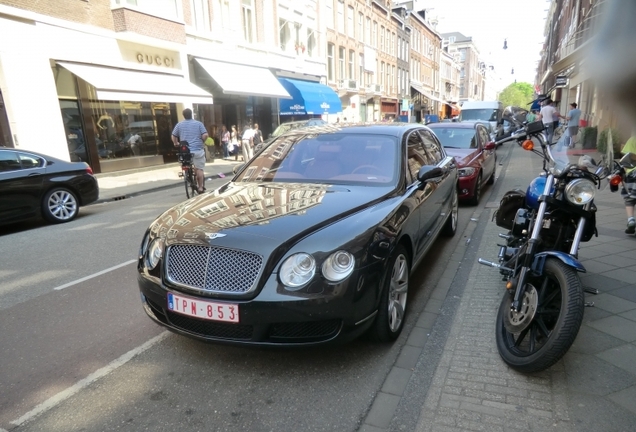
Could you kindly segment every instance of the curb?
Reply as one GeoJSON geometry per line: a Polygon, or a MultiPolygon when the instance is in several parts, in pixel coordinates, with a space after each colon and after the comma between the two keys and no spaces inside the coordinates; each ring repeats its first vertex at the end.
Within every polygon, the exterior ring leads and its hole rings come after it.
{"type": "MultiPolygon", "coordinates": [[[[125,193],[121,195],[113,196],[106,198],[99,198],[95,201],[87,205],[92,205],[118,201],[146,194],[183,186],[183,181],[178,181],[173,184],[169,184],[146,188],[135,192],[125,193]]],[[[220,172],[206,175],[206,179],[211,179],[221,174],[228,176],[232,176],[234,173],[231,171],[227,172],[220,172]]]]}

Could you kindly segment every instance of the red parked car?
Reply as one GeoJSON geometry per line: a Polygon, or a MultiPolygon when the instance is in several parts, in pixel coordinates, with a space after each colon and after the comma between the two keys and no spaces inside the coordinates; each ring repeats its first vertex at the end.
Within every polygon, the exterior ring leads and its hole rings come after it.
{"type": "Polygon", "coordinates": [[[435,134],[449,155],[454,157],[458,165],[459,183],[459,198],[473,205],[478,205],[483,185],[494,183],[496,167],[496,155],[495,151],[496,145],[491,139],[487,129],[483,124],[476,122],[456,122],[452,123],[437,123],[428,125],[435,134]]]}

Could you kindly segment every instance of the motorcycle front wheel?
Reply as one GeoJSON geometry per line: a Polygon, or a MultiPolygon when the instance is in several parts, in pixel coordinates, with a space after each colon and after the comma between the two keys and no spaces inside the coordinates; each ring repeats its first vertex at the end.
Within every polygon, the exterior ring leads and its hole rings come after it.
{"type": "Polygon", "coordinates": [[[496,319],[496,342],[500,357],[512,368],[523,373],[532,373],[547,369],[563,357],[574,341],[581,325],[584,311],[584,296],[582,284],[576,271],[556,258],[546,258],[543,276],[529,277],[527,283],[535,287],[538,300],[534,317],[527,327],[516,333],[511,332],[506,328],[505,321],[511,312],[512,294],[505,292],[496,319]]]}

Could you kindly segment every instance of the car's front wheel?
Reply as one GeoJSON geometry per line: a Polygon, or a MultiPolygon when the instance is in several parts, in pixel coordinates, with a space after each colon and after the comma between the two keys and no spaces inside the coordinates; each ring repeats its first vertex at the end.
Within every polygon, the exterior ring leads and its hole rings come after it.
{"type": "Polygon", "coordinates": [[[410,268],[409,256],[404,246],[400,245],[396,249],[390,259],[387,268],[383,281],[383,286],[378,313],[373,328],[371,329],[373,338],[381,342],[386,342],[395,340],[400,334],[403,328],[406,314],[410,268]]]}
{"type": "Polygon", "coordinates": [[[79,209],[78,199],[74,193],[68,189],[64,188],[56,188],[49,191],[45,196],[42,203],[42,214],[45,219],[53,223],[62,223],[71,221],[77,216],[79,209]]]}

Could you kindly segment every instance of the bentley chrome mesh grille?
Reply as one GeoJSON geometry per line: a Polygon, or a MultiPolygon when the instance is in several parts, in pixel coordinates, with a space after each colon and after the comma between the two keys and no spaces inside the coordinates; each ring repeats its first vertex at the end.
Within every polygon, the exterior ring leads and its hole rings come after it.
{"type": "Polygon", "coordinates": [[[246,251],[208,246],[188,245],[172,245],[167,252],[167,277],[171,282],[197,289],[213,292],[241,294],[248,291],[254,286],[261,270],[263,260],[260,255],[246,251]]]}

